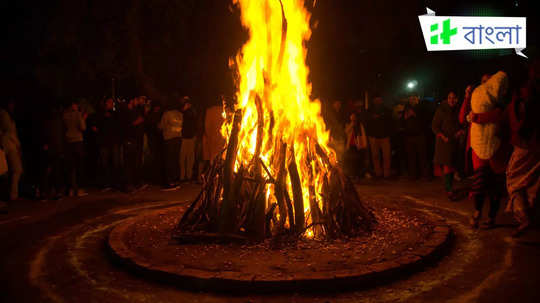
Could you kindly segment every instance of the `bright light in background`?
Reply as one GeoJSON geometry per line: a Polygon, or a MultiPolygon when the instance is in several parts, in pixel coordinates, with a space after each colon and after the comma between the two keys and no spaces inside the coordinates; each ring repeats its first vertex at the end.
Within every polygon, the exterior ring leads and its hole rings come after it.
{"type": "Polygon", "coordinates": [[[411,90],[415,88],[418,84],[419,83],[415,80],[410,80],[412,81],[408,81],[407,84],[407,88],[411,90]]]}

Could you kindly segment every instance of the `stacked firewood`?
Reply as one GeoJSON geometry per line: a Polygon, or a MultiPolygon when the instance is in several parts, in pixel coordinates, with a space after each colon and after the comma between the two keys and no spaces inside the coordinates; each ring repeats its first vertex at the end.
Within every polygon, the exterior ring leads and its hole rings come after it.
{"type": "MultiPolygon", "coordinates": [[[[235,171],[234,167],[238,150],[238,139],[242,114],[240,110],[235,112],[229,141],[226,149],[216,157],[203,177],[203,185],[200,193],[184,214],[177,227],[174,237],[183,242],[211,241],[262,240],[271,237],[301,237],[309,228],[316,239],[330,239],[344,237],[350,237],[369,232],[375,223],[375,218],[369,209],[363,205],[354,186],[337,165],[332,165],[321,147],[315,142],[311,157],[319,156],[326,169],[321,193],[316,194],[315,186],[309,186],[309,213],[305,214],[301,183],[293,146],[289,147],[278,139],[272,167],[277,167],[277,174],[273,176],[260,157],[260,146],[262,142],[262,136],[258,136],[255,154],[249,168],[242,165],[235,171]],[[266,194],[268,186],[273,186],[276,202],[267,205],[266,194]],[[292,198],[287,189],[287,176],[290,182],[292,198]]],[[[308,176],[313,185],[313,176],[308,176]]]]}

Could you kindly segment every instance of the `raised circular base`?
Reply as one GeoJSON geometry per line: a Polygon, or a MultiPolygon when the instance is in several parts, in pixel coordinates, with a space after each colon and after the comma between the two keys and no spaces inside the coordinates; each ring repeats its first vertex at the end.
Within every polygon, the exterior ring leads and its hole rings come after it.
{"type": "Polygon", "coordinates": [[[427,263],[443,255],[450,239],[451,230],[444,222],[432,220],[417,212],[387,209],[375,209],[374,213],[379,223],[372,234],[357,238],[327,242],[302,239],[295,243],[275,243],[271,241],[251,245],[233,244],[180,244],[172,238],[172,232],[182,214],[180,206],[147,212],[118,224],[109,235],[108,244],[114,256],[139,275],[170,283],[187,289],[218,291],[266,292],[287,291],[333,291],[345,288],[363,288],[387,282],[421,269],[427,263]]]}

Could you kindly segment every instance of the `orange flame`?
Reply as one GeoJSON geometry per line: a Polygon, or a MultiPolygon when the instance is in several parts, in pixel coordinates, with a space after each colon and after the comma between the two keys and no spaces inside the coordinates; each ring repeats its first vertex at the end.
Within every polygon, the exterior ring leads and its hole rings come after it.
{"type": "MultiPolygon", "coordinates": [[[[259,119],[255,96],[260,96],[264,115],[264,131],[260,153],[260,157],[272,176],[276,176],[278,167],[274,159],[281,141],[287,143],[287,147],[294,147],[294,154],[302,187],[306,224],[311,224],[310,207],[310,186],[315,188],[317,202],[321,208],[321,192],[324,175],[328,168],[315,150],[315,143],[319,145],[334,164],[335,152],[328,147],[329,135],[321,115],[321,104],[319,100],[310,100],[311,84],[308,80],[309,70],[305,62],[307,51],[304,43],[311,38],[311,30],[309,26],[310,15],[304,6],[304,0],[255,0],[232,0],[240,7],[242,24],[250,31],[250,39],[242,48],[231,65],[237,73],[237,99],[236,110],[242,110],[243,116],[240,129],[238,152],[235,168],[236,172],[240,166],[248,168],[256,152],[257,132],[259,119]],[[286,27],[286,36],[281,32],[286,27]],[[287,23],[284,27],[283,14],[287,23]]],[[[273,185],[269,184],[266,189],[266,202],[267,207],[276,201],[273,185]]],[[[222,133],[228,142],[233,123],[229,118],[222,128],[222,133]]],[[[287,190],[292,198],[292,186],[287,177],[287,190]]],[[[311,229],[304,234],[309,237],[314,236],[311,229]]]]}

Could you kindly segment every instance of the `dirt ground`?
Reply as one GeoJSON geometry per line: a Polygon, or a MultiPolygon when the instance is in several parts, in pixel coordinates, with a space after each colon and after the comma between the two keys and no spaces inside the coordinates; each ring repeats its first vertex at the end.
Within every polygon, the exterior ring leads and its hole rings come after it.
{"type": "Polygon", "coordinates": [[[176,272],[181,272],[185,269],[194,269],[211,273],[228,272],[230,276],[240,279],[282,280],[287,279],[307,279],[315,277],[333,277],[336,272],[354,270],[361,272],[366,270],[366,265],[397,259],[401,256],[411,254],[420,247],[433,232],[433,223],[428,221],[425,215],[418,212],[408,212],[384,207],[371,200],[368,205],[372,208],[378,222],[371,233],[360,237],[330,241],[318,241],[305,238],[293,243],[282,243],[278,249],[271,240],[255,244],[180,244],[172,237],[173,231],[182,213],[180,206],[146,215],[139,221],[128,228],[124,235],[124,241],[130,249],[146,262],[155,266],[174,266],[176,272]]]}

